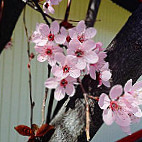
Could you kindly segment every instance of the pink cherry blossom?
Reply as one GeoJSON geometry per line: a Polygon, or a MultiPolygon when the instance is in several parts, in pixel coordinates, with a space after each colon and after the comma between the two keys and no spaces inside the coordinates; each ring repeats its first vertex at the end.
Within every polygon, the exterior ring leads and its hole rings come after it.
{"type": "Polygon", "coordinates": [[[46,1],[43,5],[43,9],[46,14],[50,14],[48,13],[54,14],[55,11],[53,7],[52,8],[52,4],[49,0],[47,3],[46,1]]]}
{"type": "Polygon", "coordinates": [[[45,85],[46,87],[51,89],[55,89],[54,96],[54,98],[58,101],[62,100],[65,96],[65,93],[71,97],[75,94],[75,88],[73,84],[76,83],[76,79],[73,78],[69,76],[66,78],[53,78],[53,77],[46,80],[45,85]]]}
{"type": "Polygon", "coordinates": [[[35,46],[35,48],[36,52],[40,55],[37,56],[37,60],[40,62],[43,62],[47,60],[48,62],[51,66],[55,65],[56,61],[54,57],[56,53],[61,52],[63,52],[63,49],[58,46],[54,43],[53,42],[49,42],[44,46],[35,46]]]}
{"type": "Polygon", "coordinates": [[[74,39],[77,39],[81,42],[83,42],[94,37],[96,34],[96,29],[92,27],[88,28],[86,28],[85,21],[83,20],[79,22],[76,27],[76,32],[73,36],[74,39]]]}
{"type": "Polygon", "coordinates": [[[74,78],[78,78],[80,75],[80,70],[75,67],[75,66],[77,62],[77,58],[75,56],[69,55],[66,56],[61,53],[56,53],[55,58],[57,62],[58,64],[59,62],[59,66],[56,65],[52,67],[52,72],[54,76],[59,77],[66,77],[70,75],[70,76],[74,78]]]}
{"type": "Polygon", "coordinates": [[[97,54],[99,58],[98,62],[97,62],[94,64],[89,64],[88,67],[88,71],[92,79],[96,80],[96,72],[100,72],[100,69],[105,65],[106,61],[103,59],[107,56],[105,52],[100,52],[97,54]]]}
{"type": "Polygon", "coordinates": [[[127,81],[124,87],[125,94],[127,94],[127,93],[132,95],[134,98],[133,98],[136,102],[138,104],[142,104],[142,81],[136,82],[133,86],[132,83],[132,79],[131,79],[127,81]]]}
{"type": "Polygon", "coordinates": [[[66,38],[64,35],[59,34],[59,31],[60,27],[58,22],[57,21],[53,21],[55,22],[52,22],[50,28],[49,27],[47,24],[41,23],[38,25],[37,24],[36,31],[33,33],[32,38],[32,42],[36,43],[38,46],[44,46],[47,42],[48,41],[52,41],[52,42],[54,41],[58,44],[63,44],[65,42],[66,38]]]}
{"type": "Polygon", "coordinates": [[[104,122],[108,125],[110,125],[115,121],[119,126],[124,127],[129,126],[131,122],[131,120],[127,112],[125,107],[122,106],[124,105],[120,103],[118,98],[122,95],[123,90],[121,85],[115,85],[115,86],[111,88],[109,95],[109,97],[104,93],[102,93],[99,99],[99,102],[98,103],[101,109],[104,109],[103,114],[103,118],[104,122]]]}
{"type": "Polygon", "coordinates": [[[73,35],[77,32],[73,29],[76,29],[74,28],[67,30],[63,27],[62,26],[60,31],[62,36],[63,34],[66,38],[66,40],[64,44],[65,45],[68,47],[69,46],[69,42],[73,39],[73,35]]]}
{"type": "Polygon", "coordinates": [[[53,4],[51,5],[59,5],[59,2],[63,1],[61,0],[46,0],[49,1],[53,4]]]}
{"type": "Polygon", "coordinates": [[[78,61],[77,62],[76,67],[81,70],[85,69],[87,64],[93,64],[98,62],[98,58],[99,59],[97,54],[93,50],[96,45],[95,45],[94,41],[90,40],[88,40],[82,43],[75,39],[73,39],[69,44],[69,48],[67,50],[67,54],[70,55],[76,56],[78,61]]]}

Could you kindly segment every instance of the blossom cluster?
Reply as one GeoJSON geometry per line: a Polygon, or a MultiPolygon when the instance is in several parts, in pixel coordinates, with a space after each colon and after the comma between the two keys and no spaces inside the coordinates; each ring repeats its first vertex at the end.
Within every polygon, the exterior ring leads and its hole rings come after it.
{"type": "Polygon", "coordinates": [[[123,89],[121,85],[116,85],[112,87],[109,93],[109,97],[107,94],[103,93],[101,95],[98,103],[101,109],[103,109],[103,118],[104,122],[108,125],[110,125],[114,122],[115,122],[119,125],[122,130],[128,134],[131,134],[130,125],[133,123],[139,122],[140,121],[140,117],[142,117],[142,112],[139,106],[140,105],[142,105],[142,81],[140,81],[132,85],[132,79],[128,80],[123,89]]]}
{"type": "Polygon", "coordinates": [[[110,86],[109,80],[111,77],[111,73],[109,69],[109,64],[103,59],[106,57],[106,53],[104,52],[102,47],[102,43],[100,42],[95,43],[92,39],[96,34],[96,29],[92,27],[91,28],[87,28],[84,21],[82,19],[77,25],[77,26],[67,30],[63,27],[60,27],[58,22],[56,21],[52,22],[50,26],[50,27],[47,25],[43,23],[37,24],[36,29],[37,30],[33,33],[31,41],[35,43],[35,47],[34,47],[38,55],[36,59],[40,62],[48,61],[49,65],[52,67],[51,71],[53,75],[53,77],[47,79],[45,83],[45,86],[52,89],[55,88],[54,96],[56,100],[60,100],[64,98],[65,94],[69,95],[70,97],[74,95],[75,93],[75,86],[77,83],[77,78],[84,75],[89,74],[90,74],[91,78],[92,78],[99,81],[99,87],[103,84],[108,87],[110,86]],[[96,72],[100,75],[96,77],[96,72]]]}
{"type": "Polygon", "coordinates": [[[54,11],[53,5],[59,5],[59,2],[63,1],[61,0],[46,0],[46,1],[43,5],[43,9],[46,14],[50,14],[48,13],[54,14],[55,10],[54,11]]]}

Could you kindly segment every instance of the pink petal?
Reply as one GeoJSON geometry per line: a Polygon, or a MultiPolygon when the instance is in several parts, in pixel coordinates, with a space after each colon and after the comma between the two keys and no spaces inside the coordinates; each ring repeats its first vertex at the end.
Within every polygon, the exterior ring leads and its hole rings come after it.
{"type": "Polygon", "coordinates": [[[96,45],[94,41],[92,40],[88,40],[84,42],[83,41],[82,48],[84,51],[90,51],[94,49],[96,45]]]}
{"type": "Polygon", "coordinates": [[[76,39],[74,39],[70,41],[69,46],[70,51],[71,50],[75,50],[79,48],[80,46],[81,48],[81,43],[76,39]]]}
{"type": "Polygon", "coordinates": [[[61,27],[60,31],[62,35],[67,36],[68,34],[67,30],[63,27],[61,27]]]}
{"type": "Polygon", "coordinates": [[[105,109],[103,112],[103,118],[104,122],[108,125],[111,125],[114,121],[114,117],[113,113],[111,109],[105,109]]]}
{"type": "Polygon", "coordinates": [[[45,55],[43,56],[39,54],[37,57],[37,59],[39,62],[43,62],[47,60],[47,56],[45,55]]]}
{"type": "Polygon", "coordinates": [[[116,85],[112,87],[109,94],[110,98],[113,100],[117,99],[122,93],[123,90],[121,85],[116,85]]]}
{"type": "Polygon", "coordinates": [[[111,75],[110,71],[103,71],[101,74],[101,79],[104,81],[108,81],[110,79],[112,74],[111,75]]]}
{"type": "Polygon", "coordinates": [[[86,65],[86,61],[82,58],[80,59],[78,59],[78,61],[76,65],[77,68],[81,70],[85,69],[86,65]]]}
{"type": "Polygon", "coordinates": [[[93,64],[98,62],[99,59],[97,53],[96,55],[95,51],[92,51],[85,53],[84,59],[85,57],[86,61],[87,62],[90,64],[93,64]]]}
{"type": "Polygon", "coordinates": [[[99,99],[98,103],[101,109],[107,109],[110,104],[110,100],[108,96],[104,93],[102,93],[99,98],[99,99]]]}
{"type": "Polygon", "coordinates": [[[69,36],[72,38],[76,36],[77,39],[76,31],[74,29],[70,29],[68,30],[69,32],[69,36]]]}
{"type": "Polygon", "coordinates": [[[85,38],[88,39],[93,38],[96,34],[97,33],[96,29],[91,27],[92,28],[87,28],[85,32],[85,38]]]}
{"type": "Polygon", "coordinates": [[[62,68],[56,65],[54,67],[53,65],[51,72],[52,72],[54,76],[61,78],[62,78],[63,74],[63,72],[62,68]]]}
{"type": "Polygon", "coordinates": [[[58,101],[62,100],[65,96],[65,89],[61,87],[57,87],[54,93],[54,98],[58,101]]]}
{"type": "Polygon", "coordinates": [[[83,19],[82,21],[81,21],[77,24],[76,29],[77,33],[80,34],[84,32],[85,32],[86,27],[85,22],[83,19]]]}
{"type": "Polygon", "coordinates": [[[73,84],[76,83],[77,83],[77,79],[74,78],[70,76],[69,76],[65,79],[69,82],[73,84]]]}
{"type": "Polygon", "coordinates": [[[53,58],[48,58],[48,62],[51,66],[55,66],[56,64],[56,60],[53,58]]]}
{"type": "Polygon", "coordinates": [[[72,84],[68,84],[65,89],[65,91],[67,94],[68,95],[71,97],[72,96],[75,94],[75,89],[73,85],[72,84]]]}
{"type": "Polygon", "coordinates": [[[96,80],[96,71],[95,67],[90,65],[90,71],[89,69],[90,77],[95,80],[96,80]]]}
{"type": "Polygon", "coordinates": [[[123,126],[129,126],[131,122],[129,115],[128,116],[127,112],[125,112],[122,110],[120,111],[115,111],[115,121],[118,125],[123,126]]]}
{"type": "Polygon", "coordinates": [[[53,7],[50,5],[48,8],[49,12],[52,14],[54,14],[55,11],[53,7]]]}
{"type": "Polygon", "coordinates": [[[102,83],[107,87],[110,87],[110,82],[108,81],[103,81],[102,79],[102,83]]]}
{"type": "Polygon", "coordinates": [[[49,26],[46,24],[41,23],[39,26],[39,30],[43,37],[48,37],[48,35],[50,31],[49,26]]]}
{"type": "Polygon", "coordinates": [[[60,84],[58,83],[56,78],[48,78],[45,83],[45,85],[46,87],[51,89],[55,88],[60,84]]]}
{"type": "Polygon", "coordinates": [[[54,38],[56,43],[59,44],[64,44],[66,40],[66,37],[63,35],[59,34],[54,36],[56,37],[54,38]]]}
{"type": "Polygon", "coordinates": [[[51,23],[50,29],[52,34],[56,35],[59,31],[59,23],[56,21],[55,21],[51,23]]]}
{"type": "Polygon", "coordinates": [[[131,79],[127,81],[124,87],[124,91],[127,92],[131,91],[132,85],[132,79],[131,79]]]}
{"type": "Polygon", "coordinates": [[[76,57],[72,55],[67,55],[66,58],[66,63],[64,64],[67,64],[72,67],[74,67],[77,62],[78,61],[76,57]]]}
{"type": "Polygon", "coordinates": [[[62,53],[56,53],[55,56],[56,61],[62,65],[62,67],[65,63],[66,58],[64,54],[62,53]]]}
{"type": "Polygon", "coordinates": [[[69,72],[71,77],[76,78],[78,78],[80,75],[80,70],[78,69],[71,69],[69,72]]]}
{"type": "Polygon", "coordinates": [[[140,82],[137,82],[133,85],[132,90],[133,91],[134,91],[138,90],[142,88],[142,81],[138,81],[140,82]]]}
{"type": "Polygon", "coordinates": [[[138,105],[137,107],[137,111],[133,114],[137,117],[142,117],[142,112],[140,108],[139,107],[138,105]]]}

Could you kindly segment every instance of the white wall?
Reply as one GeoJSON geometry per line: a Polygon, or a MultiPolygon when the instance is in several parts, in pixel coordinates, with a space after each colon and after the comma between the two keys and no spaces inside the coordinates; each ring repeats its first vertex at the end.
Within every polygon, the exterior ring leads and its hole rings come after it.
{"type": "MultiPolygon", "coordinates": [[[[19,135],[14,131],[14,126],[21,124],[29,125],[30,113],[29,94],[28,81],[28,77],[27,62],[28,64],[26,38],[22,21],[22,14],[16,26],[14,33],[12,37],[13,41],[13,48],[6,50],[4,50],[0,56],[0,142],[23,142],[28,139],[19,135]]],[[[102,0],[102,1],[97,19],[102,21],[98,22],[97,21],[95,26],[98,32],[94,40],[97,41],[101,41],[104,43],[104,47],[106,47],[116,34],[121,28],[124,24],[128,17],[131,14],[112,3],[111,4],[110,0],[102,0]]],[[[46,79],[47,70],[46,72],[46,63],[38,63],[35,58],[32,62],[32,76],[33,98],[36,104],[34,110],[34,123],[35,123],[40,125],[41,119],[41,106],[44,93],[44,82],[46,79]]],[[[102,127],[96,136],[95,141],[99,142],[106,141],[104,142],[110,141],[114,141],[121,137],[125,135],[113,124],[110,128],[105,126],[102,127]],[[114,132],[116,133],[107,133],[110,131],[114,132]]],[[[71,12],[70,19],[77,20],[81,20],[85,18],[85,14],[87,10],[88,0],[74,0],[71,7],[71,12]]],[[[42,17],[38,13],[28,8],[26,13],[27,25],[30,35],[35,28],[36,22],[42,22],[42,17]]],[[[63,15],[67,1],[63,0],[59,6],[60,7],[56,7],[56,11],[55,16],[59,18],[63,18],[63,15]]],[[[30,49],[34,52],[33,48],[30,49]]]]}

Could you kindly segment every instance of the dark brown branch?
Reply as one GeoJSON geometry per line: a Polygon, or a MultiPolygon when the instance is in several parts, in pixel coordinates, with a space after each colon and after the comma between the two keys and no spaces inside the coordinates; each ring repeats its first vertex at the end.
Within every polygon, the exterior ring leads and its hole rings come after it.
{"type": "Polygon", "coordinates": [[[64,20],[64,21],[68,21],[69,14],[72,1],[73,0],[68,0],[68,2],[65,15],[64,20]]]}

